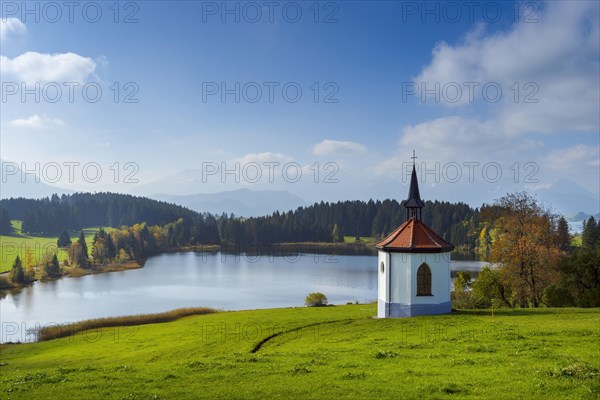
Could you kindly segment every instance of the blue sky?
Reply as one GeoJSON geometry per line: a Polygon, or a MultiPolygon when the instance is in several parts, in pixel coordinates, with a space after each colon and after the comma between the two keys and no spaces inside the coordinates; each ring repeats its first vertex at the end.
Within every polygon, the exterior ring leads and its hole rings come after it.
{"type": "Polygon", "coordinates": [[[3,84],[0,157],[30,168],[36,163],[98,163],[104,176],[96,183],[77,175],[70,183],[64,174],[57,186],[80,190],[110,190],[143,194],[162,193],[191,194],[239,188],[287,190],[307,200],[402,197],[405,193],[402,168],[416,149],[419,165],[439,172],[422,177],[425,197],[480,204],[514,190],[550,190],[557,181],[568,179],[595,195],[599,193],[600,9],[597,2],[585,1],[523,3],[501,2],[391,2],[342,1],[334,2],[275,2],[272,22],[264,2],[229,2],[225,6],[240,13],[223,15],[222,2],[179,1],[120,2],[116,16],[113,2],[76,2],[72,23],[65,7],[54,23],[55,11],[38,2],[38,9],[24,16],[21,2],[4,2],[2,7],[1,76],[3,84]],[[266,177],[264,162],[297,163],[305,174],[299,182],[288,182],[278,170],[272,183],[265,178],[256,183],[217,174],[209,179],[199,178],[208,164],[233,168],[257,162],[266,177]],[[21,100],[22,83],[33,88],[36,83],[64,88],[60,101],[51,104],[44,96],[36,103],[33,94],[21,100]],[[99,85],[103,90],[99,102],[90,103],[77,88],[70,103],[64,82],[99,85]],[[135,162],[137,183],[111,182],[111,164],[135,162]],[[502,169],[503,179],[486,179],[481,169],[486,165],[502,169]],[[239,82],[239,103],[233,95],[207,94],[208,89],[235,88],[239,82]],[[406,90],[424,85],[441,97],[409,95],[406,90]],[[287,83],[291,99],[299,86],[303,93],[297,102],[287,101],[282,90],[287,83]],[[491,99],[499,86],[503,97],[495,102],[484,100],[483,86],[491,99]],[[323,184],[323,174],[334,170],[338,182],[323,184]],[[124,96],[136,90],[137,103],[123,103],[124,96]],[[468,165],[474,165],[474,182],[467,180],[468,165]],[[468,85],[475,85],[473,102],[468,101],[468,85]],[[461,168],[462,179],[452,179],[457,165],[461,168]],[[103,11],[97,22],[91,23],[97,8],[103,11]],[[256,86],[261,88],[262,96],[254,103],[256,86]],[[268,85],[274,88],[272,103],[268,98],[268,85]],[[252,23],[257,5],[262,16],[252,23]],[[315,162],[321,174],[314,183],[315,162]],[[114,102],[115,87],[119,87],[119,102],[114,102]],[[320,13],[315,24],[315,3],[320,13]],[[293,24],[296,10],[303,12],[293,24]],[[125,23],[127,15],[138,22],[125,23]]]}

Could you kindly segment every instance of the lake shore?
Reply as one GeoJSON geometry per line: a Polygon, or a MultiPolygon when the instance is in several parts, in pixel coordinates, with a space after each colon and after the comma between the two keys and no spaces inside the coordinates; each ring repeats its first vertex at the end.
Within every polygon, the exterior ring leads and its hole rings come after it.
{"type": "MultiPolygon", "coordinates": [[[[241,253],[260,256],[292,256],[300,253],[346,255],[376,255],[376,249],[369,243],[337,243],[301,242],[296,243],[250,244],[246,245],[228,244],[217,245],[213,244],[208,244],[167,248],[150,255],[154,256],[162,254],[182,252],[202,252],[213,253],[222,252],[230,254],[241,253]]],[[[56,277],[41,277],[41,266],[37,266],[35,278],[32,282],[21,284],[11,283],[12,287],[2,287],[0,291],[19,289],[30,285],[38,281],[44,282],[56,280],[65,277],[79,277],[94,274],[123,271],[142,268],[146,258],[137,260],[131,260],[103,265],[99,264],[94,264],[89,268],[62,266],[63,275],[56,277]]],[[[0,277],[7,277],[10,271],[0,272],[0,277]]]]}
{"type": "MultiPolygon", "coordinates": [[[[232,244],[208,244],[167,248],[149,255],[148,257],[164,254],[186,252],[215,253],[220,252],[228,254],[246,254],[253,257],[294,257],[301,253],[312,254],[318,254],[350,256],[378,255],[373,242],[346,242],[342,243],[322,242],[299,242],[263,244],[250,244],[246,245],[232,244]]],[[[43,282],[54,281],[66,277],[80,277],[95,274],[124,271],[143,268],[147,258],[104,264],[94,264],[89,268],[62,266],[62,275],[57,277],[42,277],[42,266],[37,267],[34,281],[24,284],[10,283],[11,287],[0,287],[0,293],[5,294],[9,291],[18,290],[31,285],[35,282],[43,282]]],[[[0,274],[0,276],[8,280],[9,270],[0,274]]],[[[462,260],[461,256],[455,258],[462,260]]]]}
{"type": "MultiPolygon", "coordinates": [[[[94,274],[123,271],[141,268],[143,267],[145,260],[130,260],[120,263],[112,263],[104,265],[100,265],[96,264],[87,269],[81,268],[75,268],[63,267],[63,277],[79,277],[94,274]]],[[[59,279],[62,277],[56,278],[52,278],[40,279],[40,281],[45,281],[59,279]]]]}
{"type": "MultiPolygon", "coordinates": [[[[240,254],[187,252],[158,254],[148,258],[141,268],[115,274],[89,273],[79,279],[60,279],[6,292],[0,302],[4,327],[5,341],[16,341],[6,339],[6,335],[16,330],[22,342],[34,340],[36,328],[67,324],[74,326],[79,321],[128,315],[142,315],[189,307],[209,307],[217,309],[238,310],[295,307],[302,306],[308,293],[320,292],[325,294],[330,304],[368,303],[377,297],[377,279],[376,256],[338,256],[301,253],[296,256],[277,257],[240,254]]],[[[477,268],[481,263],[451,262],[456,269],[477,268]]]]}
{"type": "MultiPolygon", "coordinates": [[[[42,277],[42,266],[36,266],[36,273],[33,281],[27,283],[21,284],[10,282],[11,287],[4,287],[0,289],[0,292],[5,292],[22,289],[31,285],[36,282],[48,282],[58,280],[67,277],[80,277],[88,275],[112,272],[124,271],[142,268],[145,262],[145,259],[141,260],[130,260],[119,263],[99,264],[93,264],[88,268],[71,267],[67,266],[61,266],[62,273],[60,276],[52,277],[42,277]]],[[[9,271],[0,274],[1,277],[8,277],[9,271]]]]}

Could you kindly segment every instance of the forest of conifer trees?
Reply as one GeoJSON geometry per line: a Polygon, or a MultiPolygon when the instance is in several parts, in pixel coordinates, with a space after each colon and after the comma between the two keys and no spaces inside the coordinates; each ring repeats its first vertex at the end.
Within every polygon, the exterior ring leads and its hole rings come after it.
{"type": "MultiPolygon", "coordinates": [[[[37,200],[23,198],[2,200],[3,224],[10,219],[23,220],[22,231],[27,234],[42,235],[57,235],[63,231],[80,229],[93,226],[118,227],[145,223],[149,226],[162,226],[182,219],[184,227],[182,243],[189,243],[192,237],[203,237],[211,243],[261,244],[291,242],[332,242],[343,236],[379,238],[389,233],[405,220],[405,210],[397,200],[344,201],[335,203],[321,202],[291,211],[274,213],[264,217],[242,218],[227,215],[215,216],[202,214],[180,206],[141,197],[109,193],[77,193],[72,195],[54,196],[37,200]],[[217,235],[210,226],[218,226],[217,235]]],[[[480,232],[478,211],[463,203],[453,204],[446,202],[428,201],[423,211],[423,221],[446,239],[458,246],[472,247],[480,232]]]]}

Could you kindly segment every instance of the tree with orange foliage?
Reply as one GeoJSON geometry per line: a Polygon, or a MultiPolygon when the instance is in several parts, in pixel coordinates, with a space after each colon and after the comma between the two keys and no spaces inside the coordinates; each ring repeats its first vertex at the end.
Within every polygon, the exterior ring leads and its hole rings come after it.
{"type": "Polygon", "coordinates": [[[498,264],[501,271],[502,282],[509,290],[514,304],[523,307],[531,306],[538,307],[542,301],[544,287],[556,282],[558,274],[558,264],[562,253],[558,244],[556,229],[558,218],[550,211],[538,204],[536,199],[526,193],[509,194],[496,201],[495,207],[489,207],[482,211],[482,218],[492,224],[498,235],[492,246],[490,257],[490,262],[498,264]]]}

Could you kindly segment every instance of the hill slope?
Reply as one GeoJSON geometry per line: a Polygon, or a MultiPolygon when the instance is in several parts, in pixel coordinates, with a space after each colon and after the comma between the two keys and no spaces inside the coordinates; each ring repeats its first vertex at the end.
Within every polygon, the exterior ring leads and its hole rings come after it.
{"type": "Polygon", "coordinates": [[[181,218],[190,221],[201,219],[200,215],[196,212],[181,206],[147,198],[115,193],[78,193],[60,196],[54,195],[48,198],[38,199],[13,198],[1,200],[0,204],[8,213],[11,219],[23,220],[23,231],[28,233],[43,234],[56,234],[66,229],[76,230],[86,226],[110,226],[115,227],[145,222],[149,225],[163,225],[181,218]]]}
{"type": "Polygon", "coordinates": [[[169,323],[108,329],[41,343],[2,346],[0,392],[11,399],[40,398],[132,399],[245,398],[486,398],[503,399],[596,398],[600,392],[598,349],[598,309],[552,309],[499,311],[492,323],[490,312],[460,312],[453,315],[390,320],[374,320],[375,306],[355,305],[305,309],[301,308],[227,312],[187,318],[169,323]]]}

